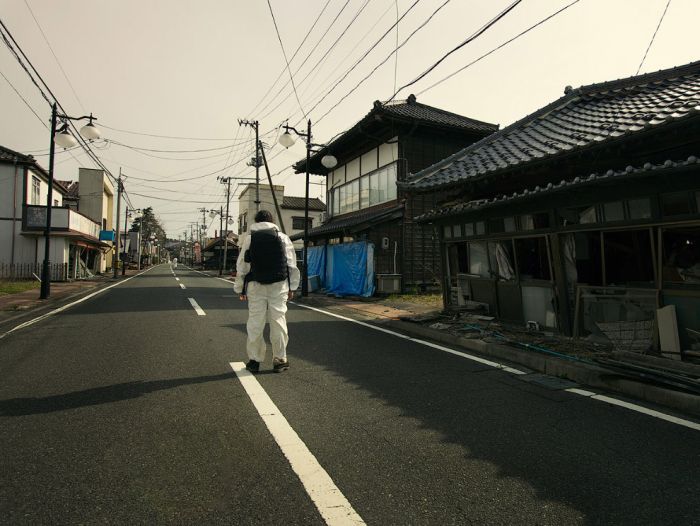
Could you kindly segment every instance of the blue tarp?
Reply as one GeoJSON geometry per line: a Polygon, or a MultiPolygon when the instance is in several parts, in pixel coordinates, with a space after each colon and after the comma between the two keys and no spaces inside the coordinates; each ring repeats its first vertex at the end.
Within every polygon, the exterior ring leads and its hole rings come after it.
{"type": "Polygon", "coordinates": [[[369,297],[373,295],[375,291],[374,258],[374,245],[366,241],[359,242],[309,247],[308,252],[308,276],[319,276],[322,288],[327,292],[340,296],[358,296],[369,297]]]}

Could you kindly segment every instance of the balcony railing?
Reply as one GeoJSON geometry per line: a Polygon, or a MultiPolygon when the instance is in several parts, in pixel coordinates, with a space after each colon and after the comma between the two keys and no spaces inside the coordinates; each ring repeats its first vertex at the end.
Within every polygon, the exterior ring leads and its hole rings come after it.
{"type": "MultiPolygon", "coordinates": [[[[69,232],[81,234],[92,238],[99,239],[100,229],[101,225],[78,212],[71,209],[63,207],[52,207],[52,211],[51,232],[69,232]]],[[[46,217],[47,207],[39,205],[26,205],[24,209],[23,224],[23,230],[28,231],[44,230],[46,226],[46,217]]]]}

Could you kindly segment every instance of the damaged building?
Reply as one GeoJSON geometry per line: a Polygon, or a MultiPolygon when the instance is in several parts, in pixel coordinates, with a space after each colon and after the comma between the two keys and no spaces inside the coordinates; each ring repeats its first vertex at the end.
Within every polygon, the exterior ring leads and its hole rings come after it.
{"type": "Polygon", "coordinates": [[[634,77],[565,90],[564,96],[530,115],[398,183],[411,194],[443,192],[448,196],[440,205],[417,219],[431,225],[441,241],[445,307],[480,306],[501,320],[553,329],[572,335],[599,335],[637,351],[653,346],[661,331],[676,323],[680,340],[670,347],[691,349],[700,321],[700,61],[687,65],[634,77]]]}

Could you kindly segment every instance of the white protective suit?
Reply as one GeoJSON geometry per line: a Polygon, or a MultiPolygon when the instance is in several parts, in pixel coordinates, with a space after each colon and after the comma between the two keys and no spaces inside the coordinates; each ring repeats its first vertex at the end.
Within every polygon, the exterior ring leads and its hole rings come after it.
{"type": "MultiPolygon", "coordinates": [[[[286,360],[286,349],[288,341],[288,334],[286,319],[288,293],[290,289],[294,291],[298,288],[300,280],[300,273],[296,263],[296,256],[293,245],[288,236],[279,231],[279,236],[284,243],[289,274],[289,282],[285,280],[270,284],[263,284],[253,281],[248,282],[246,292],[248,300],[249,317],[247,323],[247,354],[249,359],[264,363],[266,351],[266,345],[263,334],[266,321],[270,323],[270,335],[273,357],[282,360],[286,360]]],[[[236,265],[237,273],[233,290],[239,294],[243,292],[245,276],[250,272],[250,263],[244,261],[245,253],[250,247],[251,235],[244,238],[236,265]]],[[[272,228],[280,230],[274,223],[265,222],[251,224],[250,232],[272,228]]]]}

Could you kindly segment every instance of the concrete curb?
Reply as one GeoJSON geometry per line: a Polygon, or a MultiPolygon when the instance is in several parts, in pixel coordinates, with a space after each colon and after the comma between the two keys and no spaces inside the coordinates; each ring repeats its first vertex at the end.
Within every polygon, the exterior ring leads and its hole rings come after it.
{"type": "Polygon", "coordinates": [[[664,388],[630,378],[598,366],[577,362],[570,362],[564,359],[539,354],[530,351],[520,350],[504,345],[473,339],[469,339],[438,331],[412,323],[396,320],[386,320],[378,323],[406,335],[426,339],[460,348],[511,363],[521,365],[529,369],[552,376],[564,378],[582,385],[605,390],[673,409],[696,416],[700,416],[700,396],[664,388]]]}

